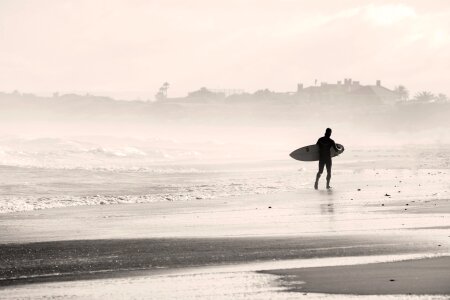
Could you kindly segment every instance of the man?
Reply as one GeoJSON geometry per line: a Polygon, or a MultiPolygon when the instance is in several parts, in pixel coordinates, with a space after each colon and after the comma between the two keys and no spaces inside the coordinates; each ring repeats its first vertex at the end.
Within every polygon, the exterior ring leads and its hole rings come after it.
{"type": "Polygon", "coordinates": [[[318,139],[317,144],[319,148],[319,169],[317,174],[315,183],[314,187],[317,191],[318,187],[319,178],[323,172],[324,166],[326,166],[327,172],[327,184],[326,188],[328,189],[332,188],[330,186],[331,172],[332,162],[330,150],[331,150],[332,146],[336,152],[340,150],[336,145],[334,141],[330,138],[332,131],[330,128],[327,128],[324,136],[318,139]]]}

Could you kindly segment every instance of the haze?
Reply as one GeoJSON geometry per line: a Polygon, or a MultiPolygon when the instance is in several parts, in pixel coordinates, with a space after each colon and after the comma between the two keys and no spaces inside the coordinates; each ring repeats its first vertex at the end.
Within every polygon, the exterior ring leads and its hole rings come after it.
{"type": "Polygon", "coordinates": [[[170,82],[169,96],[181,96],[201,86],[213,88],[237,88],[252,92],[261,88],[283,91],[294,91],[297,83],[313,84],[314,80],[333,82],[337,79],[351,77],[369,83],[380,78],[389,89],[402,83],[413,93],[422,90],[450,94],[448,79],[450,63],[450,5],[445,1],[245,1],[71,1],[64,0],[43,1],[1,0],[0,5],[0,92],[16,90],[44,94],[56,92],[86,92],[123,99],[152,99],[162,82],[170,82]]]}

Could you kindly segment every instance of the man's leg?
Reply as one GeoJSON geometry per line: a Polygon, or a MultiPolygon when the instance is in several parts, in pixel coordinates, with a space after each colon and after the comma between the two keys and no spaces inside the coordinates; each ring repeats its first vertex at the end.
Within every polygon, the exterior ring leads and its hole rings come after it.
{"type": "Polygon", "coordinates": [[[331,188],[330,185],[331,175],[332,161],[331,159],[326,162],[327,176],[326,178],[327,182],[327,189],[331,188]]]}
{"type": "Polygon", "coordinates": [[[318,184],[320,177],[323,172],[324,167],[325,163],[324,161],[320,160],[319,161],[319,168],[318,172],[316,176],[316,179],[314,187],[317,191],[318,188],[318,184]]]}

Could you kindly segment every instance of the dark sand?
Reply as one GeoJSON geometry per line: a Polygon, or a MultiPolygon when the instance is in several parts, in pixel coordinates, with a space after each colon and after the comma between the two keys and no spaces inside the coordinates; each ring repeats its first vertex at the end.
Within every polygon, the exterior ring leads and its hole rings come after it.
{"type": "Polygon", "coordinates": [[[419,245],[415,242],[398,236],[356,235],[352,236],[266,237],[219,238],[171,238],[85,240],[63,241],[0,245],[0,286],[38,282],[125,276],[130,276],[130,271],[142,270],[151,271],[187,267],[217,265],[263,261],[306,258],[355,256],[406,253],[417,253],[429,251],[446,251],[433,243],[423,243],[419,245]]]}
{"type": "Polygon", "coordinates": [[[450,257],[435,258],[386,263],[367,264],[363,265],[343,266],[309,268],[274,270],[262,272],[264,273],[274,274],[283,276],[283,285],[288,286],[291,292],[346,294],[369,295],[405,294],[426,295],[446,295],[450,294],[450,257]]]}

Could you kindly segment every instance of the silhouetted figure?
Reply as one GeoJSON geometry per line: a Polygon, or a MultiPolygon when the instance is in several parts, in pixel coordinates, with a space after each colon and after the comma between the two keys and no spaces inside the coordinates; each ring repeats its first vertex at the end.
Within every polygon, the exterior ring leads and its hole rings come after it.
{"type": "Polygon", "coordinates": [[[331,149],[333,147],[335,151],[339,151],[334,141],[330,138],[332,131],[330,128],[327,128],[324,136],[318,139],[317,144],[319,148],[319,169],[317,174],[315,183],[314,188],[318,190],[318,185],[320,177],[323,172],[324,166],[326,166],[327,172],[327,184],[326,189],[330,189],[331,170],[332,166],[331,149]]]}

